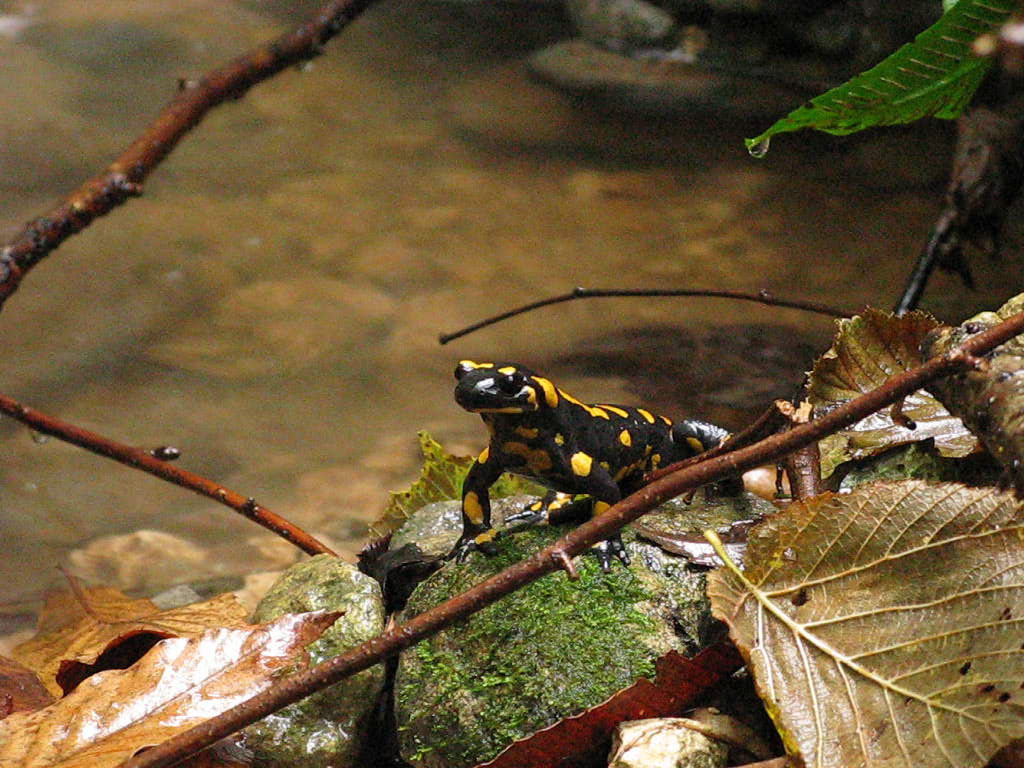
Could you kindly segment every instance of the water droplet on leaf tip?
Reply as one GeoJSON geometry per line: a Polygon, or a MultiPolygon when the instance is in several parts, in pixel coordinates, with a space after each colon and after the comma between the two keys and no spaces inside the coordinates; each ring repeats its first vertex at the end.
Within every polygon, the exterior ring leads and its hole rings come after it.
{"type": "Polygon", "coordinates": [[[765,138],[748,145],[748,151],[751,156],[757,159],[763,158],[768,152],[770,145],[770,138],[765,138]]]}

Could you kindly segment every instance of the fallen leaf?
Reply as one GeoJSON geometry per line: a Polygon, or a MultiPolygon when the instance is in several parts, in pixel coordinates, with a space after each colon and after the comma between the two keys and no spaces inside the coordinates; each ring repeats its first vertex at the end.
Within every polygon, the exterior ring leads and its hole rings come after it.
{"type": "Polygon", "coordinates": [[[728,624],[732,638],[747,659],[761,695],[789,751],[816,768],[981,767],[999,748],[1024,735],[1024,508],[1010,493],[958,485],[908,481],[861,486],[846,496],[827,494],[794,504],[750,533],[744,572],[733,565],[710,574],[708,590],[714,614],[728,624]]]}
{"type": "MultiPolygon", "coordinates": [[[[960,417],[1012,477],[1019,492],[1024,492],[1024,338],[1017,336],[983,356],[986,364],[935,382],[931,387],[950,411],[960,417]]],[[[1009,300],[996,312],[984,312],[953,328],[944,327],[930,333],[921,346],[927,356],[941,355],[960,345],[969,338],[1024,310],[1024,293],[1009,300]]]]}
{"type": "Polygon", "coordinates": [[[0,720],[13,712],[34,711],[52,703],[53,698],[43,685],[36,674],[22,665],[5,657],[0,656],[0,720]]]}
{"type": "MultiPolygon", "coordinates": [[[[926,335],[940,324],[931,316],[920,312],[912,312],[899,317],[875,309],[867,309],[862,315],[837,321],[838,332],[831,348],[816,361],[809,378],[808,397],[814,407],[815,417],[820,416],[858,396],[877,388],[892,376],[917,366],[923,362],[919,348],[926,335]]],[[[921,389],[906,397],[901,412],[916,424],[914,430],[895,423],[889,409],[875,413],[821,442],[822,475],[828,477],[841,462],[872,456],[899,445],[933,439],[940,456],[964,457],[976,449],[977,441],[957,417],[953,416],[926,390],[921,389]]]]}
{"type": "Polygon", "coordinates": [[[41,616],[41,626],[48,628],[12,650],[13,658],[37,673],[48,690],[58,697],[70,691],[88,675],[103,668],[125,668],[140,657],[156,642],[165,638],[194,636],[210,628],[223,627],[246,627],[247,612],[230,593],[206,601],[163,611],[147,600],[134,600],[113,589],[98,587],[80,591],[74,606],[64,597],[49,600],[41,616]]]}
{"type": "Polygon", "coordinates": [[[260,693],[283,673],[308,660],[302,650],[338,618],[338,613],[288,614],[270,623],[244,629],[211,629],[194,638],[172,638],[159,643],[130,669],[104,671],[86,679],[76,690],[41,711],[13,714],[0,722],[0,768],[113,768],[145,747],[156,745],[260,693]]]}
{"type": "Polygon", "coordinates": [[[742,660],[731,643],[721,642],[706,648],[691,659],[687,659],[673,650],[657,661],[655,683],[643,678],[617,693],[606,701],[576,716],[567,718],[524,739],[514,742],[493,759],[477,768],[549,768],[590,764],[597,758],[606,757],[612,733],[620,722],[647,718],[676,716],[691,708],[695,700],[742,666],[742,660]]]}

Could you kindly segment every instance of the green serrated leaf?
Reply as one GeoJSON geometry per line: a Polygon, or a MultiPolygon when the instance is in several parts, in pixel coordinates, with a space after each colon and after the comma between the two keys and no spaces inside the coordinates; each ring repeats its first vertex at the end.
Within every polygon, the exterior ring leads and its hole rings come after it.
{"type": "MultiPolygon", "coordinates": [[[[418,436],[424,460],[419,479],[406,491],[392,493],[382,514],[369,528],[371,538],[379,538],[394,532],[417,510],[433,502],[460,498],[464,479],[474,459],[470,457],[455,456],[445,452],[442,446],[425,431],[420,431],[418,436]]],[[[517,494],[536,494],[540,490],[537,485],[525,479],[504,474],[490,489],[491,497],[496,498],[517,494]]]]}
{"type": "Polygon", "coordinates": [[[856,76],[842,85],[816,97],[778,121],[757,137],[745,141],[753,156],[762,156],[767,150],[769,139],[775,134],[811,128],[837,135],[849,134],[875,126],[907,123],[928,116],[950,119],[958,117],[969,102],[990,64],[990,60],[976,57],[971,52],[972,43],[978,36],[991,31],[1004,21],[1017,6],[1017,0],[960,0],[933,25],[874,67],[856,76]]]}

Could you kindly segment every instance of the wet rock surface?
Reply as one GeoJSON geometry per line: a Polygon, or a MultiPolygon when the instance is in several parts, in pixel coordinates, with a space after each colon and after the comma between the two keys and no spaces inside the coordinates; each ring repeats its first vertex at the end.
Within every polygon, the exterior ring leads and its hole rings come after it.
{"type": "MultiPolygon", "coordinates": [[[[593,556],[576,558],[581,580],[571,583],[562,572],[549,575],[402,654],[396,679],[396,714],[403,757],[418,766],[470,766],[493,757],[510,742],[595,705],[642,676],[652,675],[654,660],[671,649],[688,655],[705,646],[719,631],[708,613],[702,569],[690,569],[684,560],[626,534],[626,541],[633,565],[627,568],[617,564],[609,574],[601,572],[593,556]]],[[[499,554],[490,558],[475,554],[463,565],[449,563],[417,587],[402,615],[410,617],[482,580],[566,533],[564,525],[533,529],[498,539],[499,554]]],[[[431,505],[413,516],[409,530],[425,531],[447,527],[452,535],[459,531],[457,501],[431,505]]]]}
{"type": "MultiPolygon", "coordinates": [[[[384,673],[382,666],[377,665],[262,720],[246,729],[244,735],[246,746],[255,751],[257,764],[269,768],[287,768],[298,765],[308,768],[343,768],[360,765],[359,758],[366,736],[366,723],[382,689],[384,673]]],[[[326,555],[320,555],[293,567],[282,574],[259,604],[253,616],[253,622],[265,622],[284,614],[321,610],[343,612],[342,616],[308,649],[312,664],[319,663],[379,634],[384,629],[384,612],[378,584],[347,563],[326,555]]]]}

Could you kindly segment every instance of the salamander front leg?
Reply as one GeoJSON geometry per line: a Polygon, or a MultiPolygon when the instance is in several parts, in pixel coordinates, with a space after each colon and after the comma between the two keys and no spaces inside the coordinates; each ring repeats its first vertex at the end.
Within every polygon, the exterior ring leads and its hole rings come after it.
{"type": "Polygon", "coordinates": [[[489,488],[501,474],[501,469],[496,462],[489,461],[489,452],[486,448],[471,467],[463,483],[462,502],[462,515],[463,529],[459,540],[448,557],[453,558],[460,563],[464,562],[472,551],[477,550],[489,555],[497,553],[496,547],[493,541],[499,533],[491,526],[491,513],[489,495],[489,488]]]}

